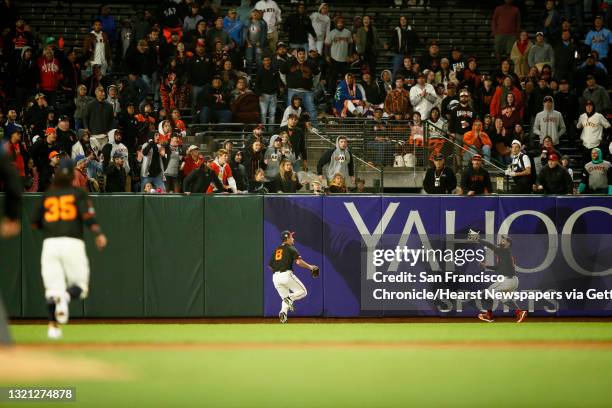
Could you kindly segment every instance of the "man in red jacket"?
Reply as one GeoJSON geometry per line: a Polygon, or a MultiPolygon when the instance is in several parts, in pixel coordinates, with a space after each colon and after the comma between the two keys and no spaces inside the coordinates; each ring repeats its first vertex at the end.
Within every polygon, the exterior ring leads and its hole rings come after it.
{"type": "Polygon", "coordinates": [[[45,95],[50,105],[53,105],[55,101],[55,94],[58,89],[63,76],[58,59],[54,57],[53,48],[48,46],[44,48],[43,55],[37,60],[40,76],[40,89],[45,95]]]}
{"type": "MultiPolygon", "coordinates": [[[[233,177],[231,169],[229,165],[228,160],[229,155],[226,149],[221,149],[217,152],[215,160],[211,163],[210,168],[221,182],[225,191],[231,190],[234,193],[238,193],[236,182],[233,177]]],[[[222,192],[215,189],[212,182],[207,191],[208,194],[215,192],[222,192]]]]}

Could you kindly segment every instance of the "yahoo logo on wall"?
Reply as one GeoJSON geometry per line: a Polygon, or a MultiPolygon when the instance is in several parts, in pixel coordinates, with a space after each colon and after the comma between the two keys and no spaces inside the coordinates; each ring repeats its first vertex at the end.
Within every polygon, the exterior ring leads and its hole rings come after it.
{"type": "MultiPolygon", "coordinates": [[[[572,270],[585,276],[606,276],[612,274],[612,266],[599,270],[589,270],[580,265],[574,253],[573,243],[575,226],[579,219],[589,213],[598,213],[598,216],[607,217],[612,216],[612,209],[604,206],[595,205],[584,207],[571,212],[561,225],[544,212],[535,210],[521,210],[506,214],[502,219],[498,219],[498,210],[485,210],[481,215],[481,223],[485,226],[482,231],[483,237],[493,242],[502,235],[506,235],[511,232],[511,227],[522,222],[525,217],[535,217],[545,228],[546,232],[540,236],[546,236],[547,248],[544,254],[538,254],[541,260],[538,264],[527,267],[517,263],[517,271],[524,273],[540,272],[551,268],[559,252],[559,240],[563,259],[572,270]],[[496,220],[500,228],[495,233],[496,220]]],[[[466,225],[458,227],[456,220],[457,210],[440,211],[439,216],[433,219],[444,223],[444,229],[437,225],[427,225],[422,214],[423,210],[411,210],[400,220],[396,215],[401,206],[410,206],[409,200],[390,201],[382,210],[382,215],[373,229],[369,229],[355,203],[351,201],[344,202],[344,206],[360,235],[368,255],[367,263],[368,267],[367,275],[370,280],[375,271],[371,257],[383,235],[387,234],[389,225],[403,225],[397,244],[400,247],[406,246],[410,237],[418,236],[424,248],[429,250],[432,246],[428,237],[437,234],[442,234],[453,238],[460,228],[465,229],[466,225]]],[[[440,265],[430,260],[431,269],[437,271],[452,268],[452,265],[440,265]]],[[[465,208],[459,211],[473,212],[468,200],[464,200],[465,208]]],[[[388,271],[397,271],[398,263],[393,261],[389,266],[388,271]]],[[[460,243],[461,239],[451,240],[446,242],[451,246],[455,243],[460,243]]]]}

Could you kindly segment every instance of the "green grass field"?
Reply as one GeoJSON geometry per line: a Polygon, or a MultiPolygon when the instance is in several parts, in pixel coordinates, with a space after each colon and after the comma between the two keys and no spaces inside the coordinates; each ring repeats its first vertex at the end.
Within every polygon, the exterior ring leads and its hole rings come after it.
{"type": "MultiPolygon", "coordinates": [[[[75,325],[64,327],[64,337],[57,349],[48,347],[45,325],[16,325],[11,328],[20,353],[43,353],[70,359],[83,358],[104,363],[125,374],[123,379],[110,378],[95,380],[37,380],[30,384],[77,386],[77,406],[105,406],[298,407],[484,406],[507,407],[543,406],[609,406],[612,399],[610,372],[612,368],[612,323],[542,323],[530,322],[526,324],[417,323],[275,324],[157,324],[75,325]]],[[[5,378],[0,385],[17,385],[5,378]]],[[[56,404],[39,404],[48,408],[56,404]]]]}

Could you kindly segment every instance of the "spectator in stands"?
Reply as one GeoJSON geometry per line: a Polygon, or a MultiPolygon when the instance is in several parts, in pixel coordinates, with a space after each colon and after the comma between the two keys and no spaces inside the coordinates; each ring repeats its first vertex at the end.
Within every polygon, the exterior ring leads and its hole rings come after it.
{"type": "Polygon", "coordinates": [[[421,60],[421,69],[427,69],[437,73],[440,67],[441,57],[439,45],[437,40],[432,40],[429,45],[428,52],[421,60]]]}
{"type": "Polygon", "coordinates": [[[501,116],[503,123],[504,128],[511,133],[513,130],[515,125],[521,123],[521,112],[515,101],[515,95],[511,92],[506,94],[506,101],[505,105],[501,110],[501,116]]]}
{"type": "Polygon", "coordinates": [[[529,39],[527,31],[523,30],[519,33],[519,37],[514,44],[511,51],[510,58],[512,59],[514,66],[514,72],[518,77],[520,79],[527,77],[529,69],[528,58],[529,52],[533,44],[529,39]]]}
{"type": "Polygon", "coordinates": [[[366,105],[364,100],[365,98],[361,91],[361,87],[358,87],[353,74],[349,72],[345,75],[345,79],[339,82],[334,97],[334,107],[336,116],[344,117],[351,116],[360,117],[364,116],[366,105]]]}
{"type": "Polygon", "coordinates": [[[575,126],[574,126],[579,115],[579,104],[578,97],[570,89],[569,81],[566,79],[562,79],[559,83],[559,91],[554,96],[554,101],[556,109],[561,113],[565,123],[569,139],[572,143],[575,139],[575,126]]]}
{"type": "Polygon", "coordinates": [[[326,49],[328,53],[326,60],[329,65],[328,74],[328,91],[334,92],[338,78],[343,78],[349,68],[349,61],[351,57],[351,48],[353,41],[351,32],[345,28],[343,16],[336,17],[334,29],[330,31],[325,40],[326,49]]]}
{"type": "MultiPolygon", "coordinates": [[[[546,136],[543,140],[542,144],[535,150],[531,152],[529,156],[534,158],[539,155],[540,168],[546,166],[550,156],[553,154],[560,156],[560,152],[556,149],[552,142],[552,138],[550,136],[546,136]]],[[[534,165],[537,163],[534,159],[533,161],[534,165]]],[[[534,166],[535,170],[536,166],[534,166]]]]}
{"type": "Polygon", "coordinates": [[[272,67],[272,58],[268,55],[264,55],[263,60],[262,67],[258,70],[254,86],[255,92],[259,97],[259,102],[261,118],[261,123],[269,126],[274,124],[277,104],[277,94],[279,90],[280,78],[277,70],[272,67]]]}
{"type": "Polygon", "coordinates": [[[451,50],[451,54],[449,60],[451,71],[455,73],[456,78],[459,80],[463,75],[463,71],[466,67],[465,60],[461,51],[459,47],[455,45],[451,50]]]}
{"type": "Polygon", "coordinates": [[[172,32],[178,32],[182,37],[182,28],[183,22],[181,18],[180,11],[177,2],[170,0],[163,0],[159,3],[158,10],[158,17],[160,25],[163,29],[163,37],[169,42],[172,32]]]}
{"type": "Polygon", "coordinates": [[[54,55],[52,47],[48,46],[43,49],[43,55],[38,59],[39,81],[39,88],[41,92],[45,94],[50,104],[54,105],[57,92],[62,79],[62,74],[59,60],[54,55]]]}
{"type": "Polygon", "coordinates": [[[299,118],[302,112],[302,98],[298,95],[293,95],[291,99],[290,103],[284,111],[280,126],[282,127],[287,126],[289,117],[291,114],[295,114],[299,118]]]}
{"type": "Polygon", "coordinates": [[[404,57],[409,55],[413,55],[419,44],[419,39],[417,34],[413,31],[411,26],[408,23],[407,17],[402,15],[399,19],[399,24],[392,30],[390,43],[385,43],[385,49],[390,49],[393,54],[393,72],[395,75],[401,66],[402,66],[404,57]]]}
{"type": "Polygon", "coordinates": [[[588,162],[592,149],[596,148],[605,149],[604,143],[605,139],[604,134],[605,130],[610,128],[610,124],[606,118],[600,113],[596,111],[594,102],[588,99],[585,104],[585,112],[578,117],[577,128],[582,130],[580,137],[582,143],[583,155],[583,161],[588,162]]]}
{"type": "Polygon", "coordinates": [[[73,158],[75,162],[74,174],[74,178],[72,183],[73,187],[81,188],[88,192],[90,191],[89,186],[89,182],[86,170],[88,162],[87,157],[80,155],[73,158]]]}
{"type": "Polygon", "coordinates": [[[245,153],[244,156],[244,166],[246,170],[246,174],[249,181],[254,180],[256,170],[260,168],[266,171],[267,165],[265,162],[265,152],[262,141],[256,140],[251,145],[245,153]]]}
{"type": "Polygon", "coordinates": [[[583,10],[582,12],[583,1],[579,0],[563,0],[564,10],[564,19],[570,19],[574,21],[578,24],[579,29],[582,29],[583,24],[582,19],[583,10]]]}
{"type": "Polygon", "coordinates": [[[517,140],[513,140],[511,148],[512,150],[511,155],[512,161],[509,167],[505,172],[505,175],[512,177],[514,183],[512,189],[512,194],[531,194],[532,192],[533,180],[531,162],[528,156],[522,152],[522,146],[521,142],[517,140]]]}
{"type": "Polygon", "coordinates": [[[287,126],[284,126],[279,129],[279,133],[286,131],[289,138],[289,142],[296,159],[295,167],[295,171],[301,171],[302,169],[306,170],[308,168],[307,163],[307,151],[306,149],[304,132],[298,126],[298,116],[294,114],[289,114],[287,126]]]}
{"type": "Polygon", "coordinates": [[[559,165],[559,157],[555,154],[553,154],[549,157],[547,165],[540,172],[538,176],[538,181],[537,190],[544,194],[564,195],[572,193],[574,187],[572,178],[568,172],[563,166],[559,165]]]}
{"type": "Polygon", "coordinates": [[[561,26],[561,18],[559,12],[555,8],[555,0],[545,0],[545,9],[542,14],[542,16],[539,23],[538,30],[543,32],[545,37],[549,43],[553,43],[558,37],[561,26]]]}
{"type": "Polygon", "coordinates": [[[410,96],[408,91],[404,87],[404,78],[398,75],[395,79],[395,88],[389,92],[387,94],[384,105],[385,112],[390,116],[400,117],[402,119],[409,119],[412,113],[412,107],[410,103],[410,96]]]}
{"type": "Polygon", "coordinates": [[[197,104],[199,112],[199,123],[210,123],[210,119],[215,120],[221,123],[229,123],[231,120],[231,114],[229,102],[230,98],[229,94],[224,90],[222,78],[218,75],[213,77],[211,84],[206,86],[200,96],[197,104]]]}
{"type": "Polygon", "coordinates": [[[197,42],[195,49],[195,54],[189,61],[187,65],[187,82],[191,84],[192,114],[195,118],[197,103],[204,91],[205,87],[211,79],[212,66],[209,58],[205,52],[205,44],[203,40],[197,42]]]}
{"type": "Polygon", "coordinates": [[[594,21],[594,30],[589,31],[585,39],[584,43],[591,48],[592,51],[597,51],[598,54],[602,61],[607,61],[610,44],[612,44],[612,32],[608,28],[604,27],[604,23],[603,16],[597,15],[594,21]]]}
{"type": "MultiPolygon", "coordinates": [[[[450,116],[450,112],[455,106],[459,104],[459,98],[456,91],[457,87],[456,83],[450,82],[447,86],[445,98],[442,101],[440,108],[442,116],[448,121],[448,119],[450,116]]],[[[489,100],[489,104],[492,96],[491,86],[491,82],[489,80],[489,88],[484,90],[491,93],[489,100]]],[[[484,91],[483,90],[483,94],[479,100],[481,104],[485,103],[484,91]]],[[[486,113],[490,109],[488,104],[486,107],[486,113]]]]}
{"type": "Polygon", "coordinates": [[[512,4],[513,0],[505,0],[503,5],[496,7],[491,20],[491,31],[495,41],[495,52],[497,59],[501,59],[510,55],[511,50],[519,32],[521,25],[521,15],[519,9],[512,4]]]}
{"type": "Polygon", "coordinates": [[[251,4],[251,0],[241,0],[241,5],[236,9],[238,18],[242,23],[245,28],[248,24],[251,18],[252,7],[251,4]]]}
{"type": "Polygon", "coordinates": [[[438,153],[433,160],[433,167],[430,167],[426,172],[423,182],[423,187],[426,193],[431,194],[452,194],[457,187],[457,180],[453,171],[445,166],[444,156],[438,153]]]}
{"type": "Polygon", "coordinates": [[[506,129],[502,118],[499,117],[494,120],[494,127],[491,133],[489,133],[492,144],[492,157],[504,166],[511,164],[511,152],[512,132],[514,131],[514,127],[511,129],[506,129]]]}
{"type": "Polygon", "coordinates": [[[143,160],[141,170],[141,183],[143,187],[148,183],[152,184],[154,188],[159,189],[163,192],[165,192],[164,176],[163,176],[165,168],[164,161],[166,154],[164,147],[159,144],[159,133],[156,132],[151,140],[150,138],[142,147],[143,160]]]}
{"type": "Polygon", "coordinates": [[[347,193],[348,191],[345,180],[345,177],[341,174],[336,174],[330,182],[328,186],[327,193],[330,194],[338,194],[347,193]]]}
{"type": "Polygon", "coordinates": [[[192,51],[195,51],[199,43],[206,48],[206,41],[207,29],[206,22],[202,20],[196,24],[195,30],[190,31],[185,35],[184,40],[187,48],[192,51]]]}
{"type": "Polygon", "coordinates": [[[460,189],[457,190],[457,194],[470,196],[479,195],[489,195],[492,191],[490,176],[487,170],[482,167],[482,157],[477,154],[472,157],[471,166],[469,166],[462,172],[461,185],[460,189]]]}
{"type": "Polygon", "coordinates": [[[355,181],[354,172],[354,166],[353,155],[348,146],[348,139],[344,136],[340,136],[336,138],[336,147],[327,150],[320,158],[317,165],[317,173],[321,181],[323,181],[323,174],[324,168],[326,165],[325,176],[328,182],[331,182],[339,173],[343,178],[345,180],[350,177],[353,185],[355,181]]]}
{"type": "Polygon", "coordinates": [[[582,174],[582,179],[578,188],[578,193],[599,194],[603,194],[612,195],[612,165],[607,161],[604,162],[602,152],[598,147],[591,150],[591,161],[585,164],[582,174]]]}
{"type": "Polygon", "coordinates": [[[573,81],[575,75],[577,59],[576,58],[578,51],[576,44],[572,41],[569,30],[566,30],[561,33],[561,40],[553,47],[555,64],[554,66],[555,76],[558,78],[573,81]]]}
{"type": "MultiPolygon", "coordinates": [[[[237,190],[243,192],[248,192],[251,184],[249,181],[246,169],[244,164],[243,153],[241,150],[238,150],[231,154],[232,158],[230,161],[230,167],[234,178],[236,182],[237,190]]],[[[257,170],[256,172],[255,181],[257,177],[257,170]]]]}
{"type": "Polygon", "coordinates": [[[200,166],[193,171],[184,179],[183,183],[185,194],[200,193],[206,193],[210,194],[215,191],[220,192],[224,192],[224,186],[220,179],[224,176],[218,177],[216,173],[211,169],[212,165],[207,158],[203,158],[200,166]]]}
{"type": "Polygon", "coordinates": [[[83,124],[84,128],[89,130],[91,137],[91,144],[95,152],[100,151],[101,149],[107,141],[107,133],[112,129],[114,118],[112,106],[106,101],[106,93],[103,87],[99,86],[95,91],[96,99],[90,102],[85,108],[83,115],[83,124]]]}
{"type": "Polygon", "coordinates": [[[394,83],[392,79],[392,74],[390,70],[383,70],[380,75],[381,83],[385,91],[385,98],[388,93],[394,88],[394,83]]]}
{"type": "Polygon", "coordinates": [[[463,158],[465,165],[469,162],[474,154],[483,155],[487,161],[490,161],[491,157],[492,142],[487,134],[482,130],[483,124],[478,118],[473,123],[471,131],[465,133],[463,137],[463,146],[465,150],[463,153],[463,158]]]}
{"type": "Polygon", "coordinates": [[[179,136],[175,134],[170,139],[169,143],[164,146],[164,149],[167,155],[166,165],[164,172],[166,191],[170,192],[179,193],[181,192],[181,188],[180,177],[179,178],[181,164],[183,160],[183,152],[179,144],[180,140],[179,136]]]}
{"type": "Polygon", "coordinates": [[[106,186],[105,190],[110,193],[115,192],[125,192],[126,188],[127,176],[126,169],[124,168],[125,160],[124,156],[120,152],[115,152],[112,157],[110,165],[106,167],[105,174],[106,172],[106,186]]]}
{"type": "Polygon", "coordinates": [[[17,61],[23,54],[23,50],[27,48],[34,48],[35,43],[33,34],[27,28],[26,21],[22,18],[18,18],[14,23],[14,31],[9,29],[13,27],[4,27],[1,29],[7,31],[5,42],[5,47],[6,55],[14,61],[17,61]]]}
{"type": "Polygon", "coordinates": [[[263,13],[262,17],[267,26],[267,42],[272,53],[276,53],[276,48],[278,41],[278,27],[281,23],[281,10],[274,0],[260,0],[255,4],[255,9],[259,10],[263,13]]]}
{"type": "Polygon", "coordinates": [[[186,155],[180,167],[181,174],[184,180],[189,174],[195,170],[202,164],[203,160],[203,156],[201,156],[199,148],[195,145],[190,145],[186,151],[186,155]]]}
{"type": "Polygon", "coordinates": [[[463,75],[463,79],[460,84],[462,88],[467,88],[471,93],[475,93],[477,89],[479,89],[482,79],[482,75],[478,69],[477,62],[475,57],[470,57],[467,61],[468,67],[464,70],[463,75]]]}
{"type": "Polygon", "coordinates": [[[207,31],[206,42],[209,46],[211,52],[218,52],[217,43],[219,40],[221,43],[221,51],[228,52],[233,48],[233,44],[231,39],[227,32],[224,29],[224,22],[223,17],[217,17],[215,20],[214,26],[207,31]]]}
{"type": "Polygon", "coordinates": [[[15,94],[17,106],[24,106],[27,99],[33,95],[36,89],[36,85],[39,81],[39,72],[37,63],[35,63],[34,56],[32,48],[28,46],[21,47],[21,51],[14,71],[15,85],[15,94]]]}
{"type": "Polygon", "coordinates": [[[121,129],[114,129],[109,132],[108,136],[109,142],[103,148],[101,152],[102,162],[103,167],[106,171],[107,167],[112,164],[114,155],[118,152],[124,160],[123,162],[127,175],[130,172],[129,161],[128,162],[129,155],[127,147],[122,143],[122,133],[121,129]]]}
{"type": "Polygon", "coordinates": [[[513,97],[513,104],[518,112],[519,116],[522,116],[523,107],[521,90],[516,87],[513,83],[512,77],[508,75],[503,79],[503,84],[496,89],[490,104],[490,113],[492,117],[497,117],[502,115],[503,109],[507,106],[508,102],[507,95],[512,93],[513,97]]]}
{"type": "Polygon", "coordinates": [[[266,151],[264,157],[264,161],[267,167],[265,171],[265,176],[269,179],[274,179],[279,173],[281,160],[285,158],[283,153],[282,144],[282,137],[276,137],[266,151]]]}
{"type": "Polygon", "coordinates": [[[415,111],[420,113],[422,120],[428,120],[430,112],[437,100],[436,92],[433,86],[425,83],[425,75],[421,73],[417,75],[417,84],[410,89],[410,102],[414,110],[415,111]]]}
{"type": "Polygon", "coordinates": [[[566,131],[565,123],[560,112],[554,110],[554,101],[552,96],[544,96],[544,109],[536,115],[533,126],[532,131],[533,134],[539,137],[540,143],[542,143],[545,136],[550,136],[555,146],[559,144],[560,138],[566,131]]]}
{"type": "Polygon", "coordinates": [[[331,28],[331,21],[329,15],[329,8],[327,3],[321,3],[319,7],[317,12],[313,12],[310,16],[312,26],[316,35],[313,39],[315,43],[309,46],[309,49],[316,48],[318,53],[322,55],[323,53],[323,49],[327,36],[330,32],[331,28]]]}
{"type": "Polygon", "coordinates": [[[362,87],[364,94],[364,99],[367,105],[371,105],[375,108],[376,107],[383,107],[386,94],[383,85],[379,81],[375,80],[369,72],[366,71],[362,73],[362,80],[360,84],[357,84],[362,87]]]}
{"type": "Polygon", "coordinates": [[[230,105],[232,117],[232,120],[237,123],[255,123],[260,121],[261,116],[259,99],[256,94],[247,87],[247,81],[245,77],[239,77],[236,82],[236,87],[232,92],[230,98],[230,105]]]}
{"type": "Polygon", "coordinates": [[[13,131],[17,130],[23,134],[24,130],[23,126],[17,122],[17,111],[14,109],[9,109],[7,113],[7,120],[2,127],[4,131],[6,137],[10,137],[13,131]]]}
{"type": "Polygon", "coordinates": [[[126,57],[124,62],[126,70],[130,73],[140,77],[146,84],[149,89],[153,86],[153,77],[157,67],[157,54],[150,50],[149,46],[146,40],[139,40],[135,47],[130,47],[126,53],[126,57]]]}
{"type": "MultiPolygon", "coordinates": [[[[83,60],[87,61],[84,65],[92,67],[100,64],[102,75],[106,75],[107,70],[109,70],[112,65],[111,42],[107,33],[103,31],[103,22],[99,18],[94,20],[91,32],[85,35],[83,42],[83,49],[84,53],[83,60]]],[[[114,31],[114,20],[112,20],[113,29],[114,31]]]]}
{"type": "Polygon", "coordinates": [[[32,144],[31,151],[31,158],[33,159],[35,167],[38,169],[39,177],[39,181],[38,192],[44,192],[48,188],[52,180],[54,170],[51,160],[53,157],[59,155],[59,147],[56,142],[57,140],[55,129],[51,128],[47,128],[43,137],[39,137],[37,141],[32,144]]]}
{"type": "Polygon", "coordinates": [[[257,10],[253,10],[251,13],[251,17],[248,23],[244,27],[243,37],[246,45],[246,65],[247,74],[251,75],[253,62],[256,61],[258,68],[261,64],[264,53],[264,48],[267,42],[267,27],[265,22],[261,18],[261,13],[257,10]]]}
{"type": "Polygon", "coordinates": [[[298,180],[296,172],[294,172],[293,167],[290,161],[285,159],[281,161],[279,173],[277,177],[273,180],[272,187],[272,192],[287,193],[296,193],[301,186],[298,180]]]}
{"type": "Polygon", "coordinates": [[[200,13],[200,7],[198,3],[194,1],[191,4],[189,8],[189,15],[185,16],[183,20],[182,30],[184,34],[188,33],[195,30],[199,22],[204,20],[200,13]]]}
{"type": "Polygon", "coordinates": [[[588,75],[586,82],[587,88],[582,92],[582,97],[584,101],[592,101],[595,107],[595,111],[601,113],[606,113],[611,105],[610,98],[606,89],[602,86],[597,84],[596,78],[592,75],[588,75]]]}
{"type": "Polygon", "coordinates": [[[286,82],[288,90],[288,96],[287,100],[290,101],[294,95],[301,95],[305,108],[309,114],[311,123],[316,126],[317,122],[317,112],[313,97],[313,81],[315,76],[319,74],[319,70],[317,66],[306,58],[306,51],[302,48],[297,48],[297,58],[291,58],[281,67],[280,72],[286,76],[286,82]]]}
{"type": "Polygon", "coordinates": [[[355,46],[357,54],[359,55],[363,63],[373,75],[376,75],[378,53],[378,49],[384,46],[381,41],[376,28],[372,24],[372,18],[367,15],[363,17],[363,26],[359,28],[355,34],[355,46]]]}
{"type": "Polygon", "coordinates": [[[453,138],[455,139],[457,144],[462,144],[463,140],[464,134],[471,130],[473,122],[476,118],[476,112],[472,109],[471,104],[469,91],[465,89],[460,91],[459,102],[450,112],[449,129],[453,138]]]}
{"type": "Polygon", "coordinates": [[[65,115],[61,115],[58,120],[58,125],[56,129],[57,139],[57,143],[61,151],[70,154],[72,150],[72,146],[76,143],[77,139],[76,133],[70,128],[70,121],[69,117],[65,115]]]}
{"type": "Polygon", "coordinates": [[[85,129],[78,130],[78,141],[72,146],[70,152],[71,152],[71,156],[74,160],[78,156],[83,156],[88,157],[93,150],[90,144],[90,136],[89,131],[85,129]]]}
{"type": "Polygon", "coordinates": [[[545,64],[546,65],[555,66],[554,53],[550,44],[546,43],[542,32],[538,32],[536,35],[536,42],[531,48],[528,55],[528,61],[529,67],[536,67],[540,72],[545,64]]]}
{"type": "MultiPolygon", "coordinates": [[[[404,86],[408,92],[411,88],[416,82],[416,74],[413,67],[413,62],[411,56],[404,57],[402,66],[394,74],[395,77],[401,76],[404,80],[404,86]]],[[[389,71],[387,70],[382,72],[389,71]]]]}
{"type": "Polygon", "coordinates": [[[8,138],[6,141],[0,141],[0,148],[1,146],[0,154],[5,153],[8,158],[12,163],[22,181],[25,182],[26,172],[26,164],[30,158],[26,147],[22,140],[22,132],[16,128],[13,128],[11,133],[7,134],[8,138]]]}
{"type": "Polygon", "coordinates": [[[577,68],[575,85],[577,89],[578,94],[581,94],[585,88],[589,76],[593,76],[598,84],[605,87],[608,83],[607,78],[607,72],[601,63],[597,61],[597,52],[593,51],[587,55],[586,61],[577,68]]]}

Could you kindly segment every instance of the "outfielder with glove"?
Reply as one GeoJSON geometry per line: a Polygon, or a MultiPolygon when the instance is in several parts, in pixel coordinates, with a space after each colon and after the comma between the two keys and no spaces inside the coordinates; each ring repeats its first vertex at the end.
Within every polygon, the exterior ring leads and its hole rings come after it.
{"type": "Polygon", "coordinates": [[[294,245],[294,232],[286,231],[281,232],[281,245],[276,248],[272,254],[269,263],[269,267],[273,273],[273,279],[274,285],[282,300],[279,315],[279,319],[281,323],[287,323],[287,311],[295,311],[294,302],[307,296],[307,291],[305,286],[294,274],[292,270],[294,261],[299,266],[310,271],[313,278],[317,278],[319,274],[319,267],[308,263],[303,260],[294,245]]]}

